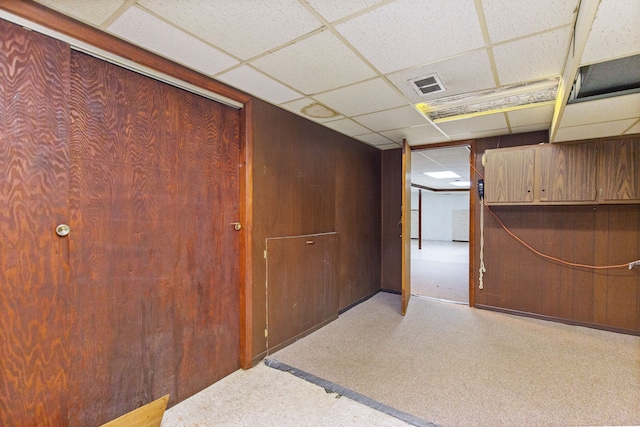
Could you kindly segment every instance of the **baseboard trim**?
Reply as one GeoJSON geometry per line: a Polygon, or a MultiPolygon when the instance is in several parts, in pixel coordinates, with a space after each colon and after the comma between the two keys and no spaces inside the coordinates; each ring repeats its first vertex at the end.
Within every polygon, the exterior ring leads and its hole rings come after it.
{"type": "Polygon", "coordinates": [[[314,332],[330,323],[338,318],[338,315],[336,314],[315,326],[287,340],[279,344],[267,349],[266,356],[270,355],[282,349],[300,339],[314,332]]]}
{"type": "Polygon", "coordinates": [[[338,311],[338,315],[340,315],[354,307],[364,302],[381,292],[381,290],[378,290],[360,299],[353,303],[352,303],[338,311]]]}
{"type": "Polygon", "coordinates": [[[534,313],[486,305],[476,303],[474,307],[480,309],[531,318],[565,324],[575,326],[579,326],[611,332],[629,335],[640,336],[640,331],[613,327],[597,324],[550,316],[534,313]]]}

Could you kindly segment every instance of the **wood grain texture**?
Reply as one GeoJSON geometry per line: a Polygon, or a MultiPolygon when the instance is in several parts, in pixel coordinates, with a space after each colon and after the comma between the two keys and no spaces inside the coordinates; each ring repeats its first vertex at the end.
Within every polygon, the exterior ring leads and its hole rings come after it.
{"type": "Polygon", "coordinates": [[[402,149],[396,150],[383,150],[382,155],[382,236],[381,261],[382,265],[381,280],[381,288],[386,290],[401,291],[402,283],[402,245],[400,224],[402,203],[402,149]]]}
{"type": "Polygon", "coordinates": [[[605,141],[600,144],[600,152],[601,164],[598,188],[601,188],[600,202],[619,203],[640,203],[640,136],[633,136],[609,141],[605,141]]]}
{"type": "Polygon", "coordinates": [[[401,177],[402,197],[402,232],[401,236],[402,244],[402,302],[401,315],[406,314],[411,295],[411,200],[411,149],[406,139],[402,142],[402,173],[401,177]]]}
{"type": "Polygon", "coordinates": [[[339,234],[337,252],[339,256],[337,260],[339,291],[339,306],[340,310],[380,290],[381,265],[379,261],[381,240],[381,184],[380,151],[374,148],[355,141],[345,136],[337,136],[334,146],[337,151],[335,175],[336,183],[335,229],[339,234]]]}
{"type": "Polygon", "coordinates": [[[551,202],[594,202],[596,198],[597,155],[595,143],[583,143],[579,144],[551,144],[535,147],[540,154],[540,166],[541,184],[539,188],[540,194],[536,195],[540,201],[551,202]]]}
{"type": "Polygon", "coordinates": [[[72,223],[71,277],[74,305],[71,315],[71,343],[75,374],[69,383],[73,398],[69,420],[76,425],[97,425],[163,395],[171,393],[170,406],[196,393],[239,367],[239,235],[230,224],[239,219],[239,113],[232,109],[74,51],[71,68],[71,201],[72,223]]]}
{"type": "Polygon", "coordinates": [[[134,45],[128,42],[62,14],[35,2],[31,1],[0,0],[0,8],[21,17],[44,26],[105,51],[110,52],[140,64],[200,87],[242,103],[249,102],[252,98],[248,95],[194,70],[134,45]]]}
{"type": "Polygon", "coordinates": [[[337,282],[337,233],[327,233],[302,236],[267,239],[267,286],[268,350],[305,334],[324,322],[337,317],[338,313],[339,290],[337,282]]]}
{"type": "Polygon", "coordinates": [[[69,133],[68,101],[69,95],[69,49],[66,45],[0,20],[0,143],[0,206],[0,354],[0,426],[57,426],[66,424],[70,360],[68,319],[69,313],[68,288],[68,239],[56,236],[55,229],[59,223],[68,223],[69,167],[68,137],[69,133]]]}
{"type": "Polygon", "coordinates": [[[485,199],[488,204],[511,203],[522,203],[533,202],[534,198],[533,190],[534,188],[534,161],[535,157],[534,148],[527,149],[488,151],[485,154],[485,160],[486,164],[485,173],[485,199]]]}
{"type": "MultiPolygon", "coordinates": [[[[379,228],[380,208],[380,155],[379,151],[329,129],[259,100],[254,100],[252,117],[253,137],[253,211],[252,318],[253,326],[252,341],[254,362],[266,355],[266,262],[264,258],[266,238],[302,235],[336,231],[340,237],[335,248],[340,300],[340,306],[346,306],[379,290],[380,252],[379,228]]],[[[270,335],[270,348],[277,345],[275,336],[270,335]]],[[[278,310],[277,305],[269,310],[278,310]]]]}

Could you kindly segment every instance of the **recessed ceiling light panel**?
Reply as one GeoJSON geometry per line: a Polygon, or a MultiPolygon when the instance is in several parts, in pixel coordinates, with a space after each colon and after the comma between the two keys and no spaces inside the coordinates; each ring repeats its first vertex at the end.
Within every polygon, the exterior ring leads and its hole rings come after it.
{"type": "Polygon", "coordinates": [[[443,179],[460,178],[460,175],[457,174],[451,171],[442,171],[440,172],[425,172],[425,175],[427,175],[433,178],[439,179],[443,179]]]}

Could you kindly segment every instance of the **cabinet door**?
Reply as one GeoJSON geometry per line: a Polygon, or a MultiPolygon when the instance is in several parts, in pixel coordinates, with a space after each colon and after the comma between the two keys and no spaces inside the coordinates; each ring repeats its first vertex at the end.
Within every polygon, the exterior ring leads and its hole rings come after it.
{"type": "Polygon", "coordinates": [[[586,143],[584,144],[568,144],[562,145],[558,144],[548,145],[538,147],[540,155],[540,173],[541,179],[539,197],[541,202],[596,202],[596,181],[597,159],[595,143],[586,143]]]}
{"type": "Polygon", "coordinates": [[[490,204],[504,204],[531,203],[534,199],[533,189],[534,183],[534,167],[535,151],[533,146],[528,148],[487,150],[484,157],[485,171],[485,201],[490,204]]]}
{"type": "Polygon", "coordinates": [[[599,199],[600,203],[636,203],[640,202],[640,140],[638,137],[612,141],[601,144],[600,155],[601,160],[598,186],[600,195],[599,199]]]}
{"type": "Polygon", "coordinates": [[[293,340],[336,318],[338,314],[338,291],[335,259],[337,240],[337,233],[320,234],[267,239],[267,315],[268,335],[267,340],[269,352],[276,351],[293,340]]]}

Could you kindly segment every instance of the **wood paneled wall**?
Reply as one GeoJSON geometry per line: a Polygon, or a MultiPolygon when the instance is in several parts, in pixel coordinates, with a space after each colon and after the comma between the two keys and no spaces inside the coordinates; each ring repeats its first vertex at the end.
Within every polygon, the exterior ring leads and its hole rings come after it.
{"type": "MultiPolygon", "coordinates": [[[[340,309],[378,290],[380,282],[379,252],[380,248],[379,228],[380,208],[380,152],[375,149],[279,108],[258,100],[254,100],[252,120],[253,136],[253,242],[253,352],[255,361],[267,353],[266,330],[266,263],[263,255],[267,238],[321,233],[336,231],[338,240],[337,275],[340,309]]],[[[269,348],[281,344],[270,340],[269,348]]],[[[269,307],[269,310],[278,310],[282,307],[269,307]]]]}
{"type": "MultiPolygon", "coordinates": [[[[518,243],[505,232],[489,211],[485,209],[485,262],[484,289],[478,289],[479,244],[476,244],[474,273],[475,301],[477,307],[517,312],[567,322],[636,334],[640,334],[640,273],[638,269],[594,270],[568,266],[539,257],[518,243]]],[[[606,265],[626,263],[636,260],[640,255],[640,205],[589,205],[585,206],[507,206],[490,208],[510,230],[539,251],[567,261],[593,265],[606,265]]],[[[481,155],[488,148],[535,144],[547,140],[546,132],[541,132],[477,140],[475,167],[482,173],[481,155]]],[[[474,225],[475,239],[479,243],[479,204],[476,204],[474,225]]],[[[615,148],[615,139],[607,143],[615,148]]]]}
{"type": "Polygon", "coordinates": [[[402,149],[386,150],[382,152],[382,209],[381,262],[382,266],[381,279],[381,288],[385,290],[401,292],[402,288],[402,249],[401,230],[402,186],[402,149]]]}

